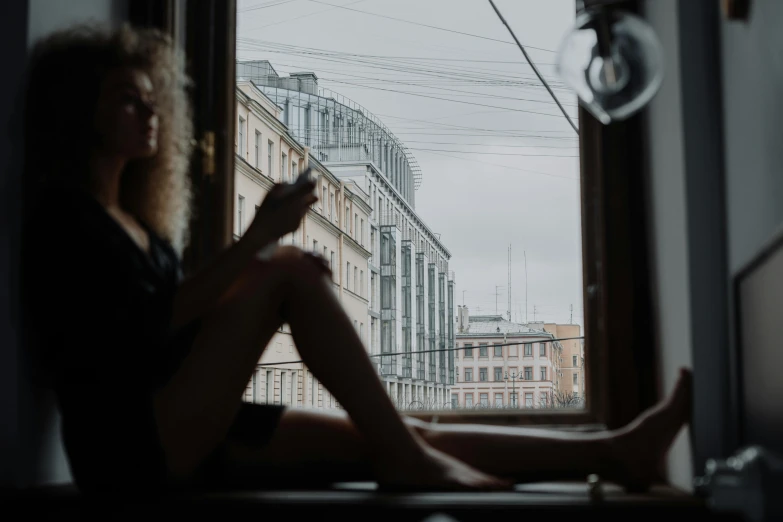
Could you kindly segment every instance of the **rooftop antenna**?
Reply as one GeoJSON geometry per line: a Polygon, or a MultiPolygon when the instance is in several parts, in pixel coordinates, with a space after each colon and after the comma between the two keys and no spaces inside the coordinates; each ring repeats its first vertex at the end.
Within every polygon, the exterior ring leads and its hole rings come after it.
{"type": "Polygon", "coordinates": [[[507,310],[508,316],[508,320],[511,321],[511,307],[512,303],[511,294],[511,244],[509,244],[508,251],[508,312],[507,310]]]}

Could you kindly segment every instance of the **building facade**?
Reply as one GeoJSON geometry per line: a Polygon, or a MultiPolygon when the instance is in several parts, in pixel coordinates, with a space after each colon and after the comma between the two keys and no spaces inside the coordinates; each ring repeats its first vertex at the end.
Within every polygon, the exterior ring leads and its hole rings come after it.
{"type": "MultiPolygon", "coordinates": [[[[322,167],[318,189],[320,198],[313,213],[332,221],[344,236],[337,242],[352,239],[363,251],[342,248],[336,285],[342,296],[353,292],[350,285],[363,289],[356,295],[367,302],[356,303],[355,319],[366,347],[391,397],[400,409],[437,409],[449,407],[450,387],[455,380],[453,303],[454,275],[447,269],[451,254],[415,212],[415,190],[421,180],[421,172],[413,157],[399,140],[371,113],[348,99],[319,88],[315,74],[303,73],[280,77],[267,61],[237,63],[237,84],[246,97],[250,93],[277,121],[267,125],[276,128],[289,152],[285,161],[300,173],[304,165],[300,161],[307,149],[311,165],[322,167]],[[298,148],[289,145],[288,141],[299,144],[298,148]]],[[[316,234],[299,230],[297,238],[309,246],[316,234]]],[[[276,179],[274,168],[275,156],[272,160],[272,180],[290,181],[284,166],[276,179]]],[[[238,150],[250,155],[251,163],[255,158],[255,148],[238,150]]],[[[244,139],[255,139],[255,130],[245,130],[244,139]]],[[[317,218],[308,214],[303,229],[317,218]]]]}
{"type": "Polygon", "coordinates": [[[456,340],[457,346],[457,380],[451,391],[451,401],[454,408],[461,409],[484,408],[542,408],[551,407],[553,403],[559,348],[552,340],[556,337],[552,333],[509,321],[498,315],[469,316],[468,307],[458,306],[458,314],[456,340]]]}
{"type": "Polygon", "coordinates": [[[557,405],[564,406],[572,405],[576,406],[583,405],[586,395],[584,339],[578,338],[582,336],[580,324],[564,324],[540,323],[541,328],[550,333],[557,339],[567,339],[559,342],[561,348],[558,362],[558,372],[556,376],[556,386],[557,392],[556,399],[557,405]]]}
{"type": "MultiPolygon", "coordinates": [[[[265,196],[275,183],[294,181],[307,166],[312,168],[320,200],[309,209],[299,229],[281,239],[280,244],[290,244],[323,256],[332,268],[334,290],[365,345],[373,343],[369,333],[369,258],[367,224],[371,210],[365,198],[351,191],[292,136],[278,118],[279,108],[259,90],[247,82],[237,82],[237,94],[235,146],[236,151],[234,236],[237,241],[252,221],[265,196]]],[[[245,401],[329,409],[339,407],[334,398],[318,382],[302,363],[292,362],[300,360],[288,325],[283,325],[274,336],[264,353],[246,391],[245,401]]]]}

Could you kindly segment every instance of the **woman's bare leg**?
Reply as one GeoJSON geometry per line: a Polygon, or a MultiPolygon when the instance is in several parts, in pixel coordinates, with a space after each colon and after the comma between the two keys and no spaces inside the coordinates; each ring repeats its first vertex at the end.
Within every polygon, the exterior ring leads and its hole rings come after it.
{"type": "MultiPolygon", "coordinates": [[[[643,490],[656,478],[658,467],[678,432],[688,420],[690,413],[690,373],[684,373],[673,393],[664,401],[640,415],[634,422],[619,430],[591,433],[568,432],[542,429],[477,425],[435,425],[409,418],[405,419],[431,445],[481,470],[519,482],[550,480],[582,479],[591,473],[597,473],[606,479],[615,481],[632,490],[643,490]]],[[[273,486],[283,483],[300,483],[304,477],[316,483],[376,480],[369,463],[369,450],[363,437],[343,412],[324,412],[292,409],[286,411],[272,439],[263,449],[233,447],[231,457],[238,482],[253,483],[254,476],[274,476],[273,486]]]]}
{"type": "Polygon", "coordinates": [[[294,248],[282,247],[270,263],[255,264],[262,273],[237,284],[229,293],[233,296],[205,321],[190,353],[178,371],[155,399],[156,419],[171,474],[177,478],[187,478],[224,439],[239,408],[241,396],[263,350],[282,320],[290,323],[300,354],[313,373],[345,408],[365,441],[367,457],[378,481],[390,486],[497,489],[507,487],[507,483],[479,471],[429,446],[419,434],[402,420],[380,382],[358,337],[333,292],[331,280],[313,258],[294,248]]]}

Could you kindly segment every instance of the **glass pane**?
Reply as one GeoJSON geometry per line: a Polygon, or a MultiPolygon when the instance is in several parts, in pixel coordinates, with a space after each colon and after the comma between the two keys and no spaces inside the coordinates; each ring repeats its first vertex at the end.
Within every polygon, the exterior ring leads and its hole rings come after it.
{"type": "MultiPolygon", "coordinates": [[[[515,45],[504,45],[492,39],[509,40],[488,3],[428,0],[426,13],[417,0],[399,0],[388,13],[383,6],[357,3],[348,10],[315,2],[237,1],[236,156],[235,187],[247,201],[235,214],[237,235],[253,222],[249,210],[262,203],[270,183],[292,182],[307,164],[314,168],[319,200],[309,209],[300,229],[280,241],[327,255],[333,274],[333,288],[352,324],[356,324],[381,381],[398,407],[406,410],[482,408],[572,408],[585,406],[585,348],[583,339],[580,177],[578,137],[515,45]],[[450,29],[440,32],[419,23],[450,29]]],[[[527,52],[576,124],[577,100],[557,76],[553,60],[562,38],[575,21],[574,0],[505,3],[500,10],[528,46],[527,52]]],[[[337,408],[339,403],[312,377],[293,346],[293,335],[287,326],[276,333],[270,349],[264,351],[246,397],[256,402],[285,401],[302,407],[337,408]]]]}

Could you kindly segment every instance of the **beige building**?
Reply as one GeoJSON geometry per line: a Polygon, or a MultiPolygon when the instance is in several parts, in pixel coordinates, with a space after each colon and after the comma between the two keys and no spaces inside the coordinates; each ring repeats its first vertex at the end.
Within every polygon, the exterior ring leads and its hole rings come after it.
{"type": "MultiPolygon", "coordinates": [[[[291,244],[323,256],[332,268],[334,289],[365,345],[371,350],[373,341],[369,333],[369,249],[368,217],[371,211],[366,194],[357,194],[355,187],[351,190],[316,159],[309,155],[309,150],[294,139],[279,118],[280,108],[248,81],[237,83],[237,117],[235,139],[236,164],[235,181],[235,239],[239,238],[251,223],[263,199],[275,183],[294,181],[308,164],[312,169],[320,199],[308,212],[299,229],[281,239],[280,244],[291,244]]],[[[329,409],[339,406],[302,363],[292,361],[301,360],[288,327],[284,325],[275,335],[264,353],[246,391],[245,400],[252,402],[281,404],[329,409]]]]}
{"type": "Polygon", "coordinates": [[[528,408],[551,407],[555,388],[556,366],[559,351],[552,341],[554,335],[548,331],[511,322],[498,315],[470,316],[467,307],[458,306],[456,342],[456,367],[457,379],[451,390],[452,407],[462,409],[495,407],[500,408],[512,407],[528,408]]]}
{"type": "Polygon", "coordinates": [[[550,333],[557,339],[569,339],[558,342],[560,349],[556,362],[557,366],[557,372],[555,382],[557,392],[556,401],[558,406],[579,405],[584,401],[586,387],[584,365],[584,344],[583,339],[577,339],[582,336],[580,325],[576,324],[535,323],[530,325],[534,327],[540,326],[544,330],[550,333]]]}

